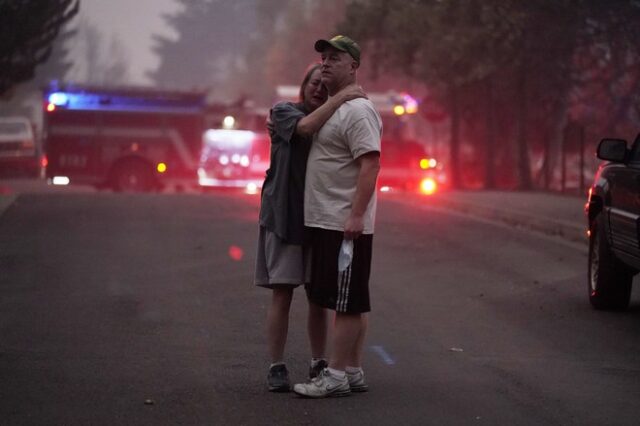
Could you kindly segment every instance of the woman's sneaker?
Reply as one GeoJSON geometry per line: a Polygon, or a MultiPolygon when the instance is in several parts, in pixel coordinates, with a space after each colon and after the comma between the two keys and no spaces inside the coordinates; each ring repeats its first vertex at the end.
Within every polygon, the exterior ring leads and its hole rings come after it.
{"type": "Polygon", "coordinates": [[[269,371],[267,379],[268,383],[268,390],[272,392],[288,392],[290,389],[290,384],[289,380],[288,371],[284,364],[278,364],[271,367],[269,371]]]}
{"type": "Polygon", "coordinates": [[[368,391],[368,386],[365,381],[363,371],[359,370],[358,372],[352,373],[347,372],[346,374],[350,388],[352,392],[364,392],[368,391]]]}
{"type": "Polygon", "coordinates": [[[337,378],[331,375],[328,369],[324,369],[318,376],[307,383],[296,384],[293,389],[295,393],[304,397],[313,398],[320,398],[340,396],[344,396],[349,395],[351,391],[347,377],[341,378],[337,378]]]}

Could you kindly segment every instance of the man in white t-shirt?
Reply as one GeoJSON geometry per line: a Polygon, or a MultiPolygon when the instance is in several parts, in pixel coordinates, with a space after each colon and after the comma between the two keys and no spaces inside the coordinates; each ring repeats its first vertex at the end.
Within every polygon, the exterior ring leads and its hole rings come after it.
{"type": "MultiPolygon", "coordinates": [[[[318,398],[344,395],[368,390],[361,365],[362,352],[367,325],[367,314],[370,310],[369,283],[376,203],[375,185],[379,169],[382,126],[381,118],[368,99],[360,98],[343,103],[315,136],[308,159],[305,186],[304,211],[305,224],[309,229],[312,258],[311,282],[307,289],[310,303],[334,310],[336,315],[333,347],[329,367],[309,383],[294,385],[294,391],[302,396],[318,398]],[[342,250],[347,259],[346,265],[338,265],[338,258],[342,250]]],[[[360,46],[349,38],[340,35],[328,40],[317,40],[314,49],[322,54],[322,82],[326,85],[331,96],[356,83],[356,73],[360,63],[360,46]]]]}

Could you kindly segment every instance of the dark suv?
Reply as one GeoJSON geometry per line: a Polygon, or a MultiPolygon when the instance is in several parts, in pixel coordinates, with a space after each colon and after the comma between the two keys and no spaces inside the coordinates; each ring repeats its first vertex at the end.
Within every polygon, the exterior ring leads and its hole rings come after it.
{"type": "Polygon", "coordinates": [[[640,134],[629,149],[625,140],[619,139],[603,139],[598,146],[597,155],[600,159],[607,160],[597,171],[593,185],[589,191],[589,198],[586,207],[589,229],[589,264],[588,287],[590,303],[597,309],[626,309],[629,304],[633,276],[640,270],[640,134]]]}

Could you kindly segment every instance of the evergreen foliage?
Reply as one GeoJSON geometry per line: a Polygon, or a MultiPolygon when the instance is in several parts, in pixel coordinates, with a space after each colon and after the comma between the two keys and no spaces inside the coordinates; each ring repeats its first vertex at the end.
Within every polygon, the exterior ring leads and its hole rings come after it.
{"type": "Polygon", "coordinates": [[[59,34],[63,25],[76,15],[79,9],[79,0],[0,0],[0,95],[5,93],[18,83],[32,79],[35,74],[36,66],[45,62],[51,54],[54,41],[59,34]]]}
{"type": "Polygon", "coordinates": [[[242,67],[249,41],[255,36],[257,0],[177,0],[183,8],[175,15],[167,15],[163,18],[176,33],[176,37],[154,36],[154,51],[160,58],[160,63],[157,69],[149,72],[148,76],[158,85],[164,87],[188,89],[208,87],[221,82],[229,76],[229,71],[237,67],[242,67]]]}
{"type": "Polygon", "coordinates": [[[640,47],[637,43],[640,27],[640,3],[633,0],[535,0],[525,2],[518,0],[354,0],[349,2],[345,20],[340,24],[341,31],[349,31],[377,56],[375,62],[385,71],[399,72],[423,82],[448,109],[451,123],[451,175],[455,186],[462,186],[462,173],[475,165],[465,164],[459,153],[463,129],[472,129],[473,133],[465,136],[475,142],[474,151],[481,152],[484,144],[484,162],[473,156],[474,164],[486,163],[485,184],[492,187],[495,183],[494,170],[515,164],[515,187],[531,189],[538,180],[547,185],[557,155],[564,127],[569,120],[580,120],[594,132],[614,129],[632,120],[637,126],[638,90],[640,83],[640,47]],[[543,172],[533,177],[530,155],[541,147],[545,150],[543,172]],[[601,101],[599,106],[589,105],[595,96],[601,101]],[[484,142],[478,135],[477,129],[485,129],[484,142]],[[513,148],[505,144],[514,140],[513,148]]]}

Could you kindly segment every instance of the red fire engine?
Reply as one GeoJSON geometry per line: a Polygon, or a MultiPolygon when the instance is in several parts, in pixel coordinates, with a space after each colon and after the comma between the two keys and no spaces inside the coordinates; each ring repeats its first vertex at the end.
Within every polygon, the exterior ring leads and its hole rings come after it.
{"type": "Polygon", "coordinates": [[[45,94],[44,145],[48,159],[47,178],[54,184],[89,184],[98,187],[109,187],[118,191],[151,191],[170,184],[193,186],[197,185],[197,164],[200,153],[204,128],[205,94],[197,92],[183,92],[167,91],[144,88],[114,88],[79,86],[51,87],[45,94]]]}
{"type": "Polygon", "coordinates": [[[383,192],[391,192],[397,190],[415,192],[429,195],[447,186],[447,178],[442,163],[429,154],[424,141],[425,123],[420,120],[417,114],[419,106],[417,101],[410,94],[391,91],[384,93],[369,93],[368,97],[373,102],[383,121],[383,130],[381,160],[381,168],[378,178],[378,189],[383,192]]]}
{"type": "MultiPolygon", "coordinates": [[[[234,107],[227,106],[211,107],[207,115],[212,127],[204,133],[202,150],[198,171],[200,188],[241,188],[249,192],[256,192],[263,183],[266,171],[269,166],[269,153],[270,143],[265,124],[268,109],[261,109],[237,103],[234,107]]],[[[383,119],[383,131],[381,161],[381,169],[378,179],[378,189],[383,192],[406,191],[431,194],[446,186],[446,176],[442,164],[429,154],[424,141],[424,129],[420,127],[417,115],[418,102],[406,93],[387,92],[367,94],[383,119]]],[[[277,100],[296,101],[299,89],[295,86],[277,86],[277,100]]]]}
{"type": "Polygon", "coordinates": [[[241,104],[232,107],[226,106],[210,107],[208,113],[208,120],[212,126],[203,134],[203,142],[198,171],[198,181],[201,189],[220,188],[235,188],[242,189],[249,193],[256,193],[263,183],[270,159],[270,140],[266,127],[266,118],[269,110],[241,104]]]}

